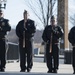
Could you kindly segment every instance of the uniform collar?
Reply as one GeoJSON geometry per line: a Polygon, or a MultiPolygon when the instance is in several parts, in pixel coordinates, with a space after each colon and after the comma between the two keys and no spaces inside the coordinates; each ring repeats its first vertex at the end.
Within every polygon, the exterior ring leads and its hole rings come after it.
{"type": "Polygon", "coordinates": [[[51,27],[57,27],[57,25],[52,26],[51,24],[51,27]]]}
{"type": "Polygon", "coordinates": [[[0,21],[3,21],[5,19],[2,17],[1,16],[0,21]]]}
{"type": "MultiPolygon", "coordinates": [[[[27,22],[31,20],[29,19],[27,19],[27,22]]],[[[24,19],[23,20],[24,22],[24,19]]]]}

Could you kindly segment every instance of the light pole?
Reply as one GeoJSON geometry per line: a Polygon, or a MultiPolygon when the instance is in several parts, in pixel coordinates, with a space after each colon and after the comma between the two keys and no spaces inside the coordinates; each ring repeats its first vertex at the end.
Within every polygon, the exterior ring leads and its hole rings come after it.
{"type": "Polygon", "coordinates": [[[7,8],[6,7],[6,4],[7,0],[0,0],[0,10],[3,9],[7,8]]]}

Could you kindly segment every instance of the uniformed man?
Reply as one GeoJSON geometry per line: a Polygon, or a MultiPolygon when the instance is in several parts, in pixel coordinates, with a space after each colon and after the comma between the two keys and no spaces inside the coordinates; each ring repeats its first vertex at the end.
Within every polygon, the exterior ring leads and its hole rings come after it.
{"type": "Polygon", "coordinates": [[[51,25],[46,26],[42,36],[43,39],[46,44],[46,60],[48,69],[48,73],[53,73],[51,72],[56,73],[57,73],[58,66],[59,64],[59,59],[58,61],[59,57],[59,50],[58,45],[59,39],[63,34],[63,32],[61,28],[55,24],[55,20],[54,16],[52,16],[50,21],[51,23],[51,25]]]}
{"type": "Polygon", "coordinates": [[[3,13],[1,9],[0,12],[0,71],[3,71],[1,72],[5,71],[5,66],[6,62],[5,57],[6,50],[5,45],[5,36],[8,30],[9,32],[11,29],[10,25],[9,24],[9,20],[8,19],[4,19],[3,17],[3,13]]]}
{"type": "Polygon", "coordinates": [[[75,26],[73,27],[72,27],[68,35],[68,39],[71,44],[72,44],[73,48],[72,54],[73,60],[72,64],[74,72],[75,75],[75,26]]]}
{"type": "Polygon", "coordinates": [[[32,42],[35,31],[35,28],[34,21],[30,19],[28,19],[28,12],[25,10],[23,14],[24,18],[24,19],[19,22],[16,28],[16,33],[19,38],[19,42],[20,56],[20,64],[21,72],[25,72],[27,68],[27,72],[31,72],[30,71],[33,65],[32,54],[32,42]],[[26,60],[27,62],[27,67],[26,64],[26,60]],[[27,56],[27,61],[26,59],[27,56]]]}

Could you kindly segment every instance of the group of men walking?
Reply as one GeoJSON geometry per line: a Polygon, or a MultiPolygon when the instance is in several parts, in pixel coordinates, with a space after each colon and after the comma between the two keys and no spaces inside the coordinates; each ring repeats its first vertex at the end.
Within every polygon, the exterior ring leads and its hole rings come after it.
{"type": "MultiPolygon", "coordinates": [[[[33,64],[33,60],[32,45],[34,34],[36,31],[36,29],[34,21],[30,19],[28,19],[28,12],[25,10],[23,14],[24,19],[18,22],[17,26],[16,27],[16,35],[18,36],[19,40],[19,45],[20,61],[20,70],[21,68],[20,72],[26,72],[27,69],[27,72],[30,72],[32,68],[33,64]]],[[[57,72],[59,65],[59,46],[58,48],[59,42],[59,37],[60,39],[63,35],[63,29],[59,26],[55,24],[56,22],[55,18],[53,15],[50,20],[50,22],[51,24],[46,26],[43,32],[42,37],[43,41],[46,43],[46,60],[48,71],[48,73],[57,73],[57,72]]],[[[9,32],[11,29],[11,25],[10,27],[9,21],[8,19],[4,19],[2,10],[0,10],[0,71],[3,72],[5,71],[5,66],[6,62],[5,57],[6,50],[5,47],[5,36],[8,30],[9,32]]],[[[75,58],[74,54],[75,56],[75,50],[74,52],[75,46],[75,32],[74,34],[75,30],[74,32],[75,28],[74,30],[75,26],[74,28],[72,28],[69,34],[69,38],[68,38],[70,42],[73,46],[73,64],[74,74],[75,72],[75,58]]]]}

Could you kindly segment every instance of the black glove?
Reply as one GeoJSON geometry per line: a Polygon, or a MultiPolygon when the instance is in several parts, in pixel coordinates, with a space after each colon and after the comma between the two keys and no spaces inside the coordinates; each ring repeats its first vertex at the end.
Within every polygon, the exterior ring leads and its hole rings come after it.
{"type": "Polygon", "coordinates": [[[23,28],[23,31],[27,31],[27,28],[23,28]]]}
{"type": "Polygon", "coordinates": [[[56,34],[60,33],[56,30],[54,29],[56,28],[52,28],[52,32],[55,34],[56,34]]]}

